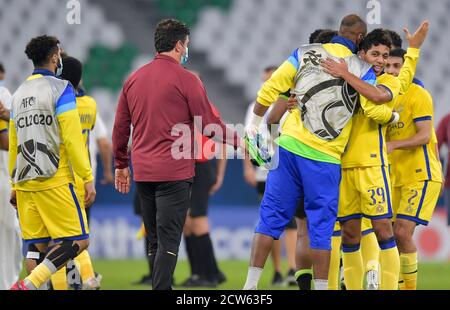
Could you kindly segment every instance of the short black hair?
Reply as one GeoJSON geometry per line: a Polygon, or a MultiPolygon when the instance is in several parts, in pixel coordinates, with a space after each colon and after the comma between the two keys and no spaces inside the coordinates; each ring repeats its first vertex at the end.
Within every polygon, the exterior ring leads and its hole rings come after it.
{"type": "Polygon", "coordinates": [[[266,66],[268,67],[264,68],[264,72],[266,73],[274,71],[275,71],[279,68],[277,66],[273,66],[273,65],[271,66],[266,66]]]}
{"type": "Polygon", "coordinates": [[[346,37],[346,35],[357,32],[361,31],[365,33],[367,33],[367,25],[365,21],[359,16],[356,14],[351,14],[346,16],[342,19],[339,32],[342,36],[346,37]]]}
{"type": "Polygon", "coordinates": [[[332,30],[325,30],[321,32],[314,42],[315,43],[326,44],[331,42],[334,37],[338,35],[338,31],[332,30]]]}
{"type": "Polygon", "coordinates": [[[61,77],[62,79],[67,80],[72,84],[75,89],[77,89],[81,80],[82,76],[82,63],[77,59],[73,57],[68,56],[63,58],[62,57],[63,65],[63,71],[61,77]]]}
{"type": "Polygon", "coordinates": [[[407,51],[403,49],[399,48],[395,48],[390,51],[390,55],[388,56],[393,57],[398,57],[404,59],[405,54],[406,56],[407,51]]]}
{"type": "Polygon", "coordinates": [[[316,30],[312,33],[311,34],[309,40],[309,44],[314,44],[321,33],[327,29],[318,29],[316,30]]]}
{"type": "Polygon", "coordinates": [[[40,67],[49,63],[50,57],[59,51],[59,45],[60,41],[56,37],[44,35],[44,36],[35,37],[27,44],[25,52],[27,56],[33,63],[35,67],[40,67]]]}
{"type": "Polygon", "coordinates": [[[392,42],[393,48],[399,49],[397,48],[400,48],[401,49],[403,45],[403,40],[402,40],[400,35],[396,32],[392,30],[386,29],[386,31],[389,35],[392,42]]]}
{"type": "Polygon", "coordinates": [[[392,45],[392,42],[390,38],[388,33],[385,30],[378,28],[369,33],[364,39],[361,43],[360,48],[360,50],[364,50],[366,52],[372,48],[373,46],[384,45],[391,49],[392,45]]]}
{"type": "Polygon", "coordinates": [[[0,71],[1,73],[5,73],[5,69],[2,63],[0,63],[0,71]]]}
{"type": "Polygon", "coordinates": [[[173,19],[165,19],[158,23],[155,33],[155,46],[157,53],[160,53],[172,51],[175,47],[177,42],[180,41],[184,42],[190,34],[190,30],[187,25],[177,20],[173,19]]]}

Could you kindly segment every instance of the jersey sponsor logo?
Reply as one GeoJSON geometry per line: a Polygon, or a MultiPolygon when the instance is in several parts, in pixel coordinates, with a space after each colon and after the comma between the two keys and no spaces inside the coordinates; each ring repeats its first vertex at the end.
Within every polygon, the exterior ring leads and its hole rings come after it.
{"type": "Polygon", "coordinates": [[[303,59],[304,64],[307,65],[310,61],[314,66],[318,66],[320,65],[320,61],[322,58],[322,54],[321,54],[314,50],[312,50],[305,53],[303,59]]]}
{"type": "Polygon", "coordinates": [[[389,125],[388,128],[388,130],[399,130],[405,128],[405,126],[404,122],[400,122],[398,123],[389,125]]]}
{"type": "Polygon", "coordinates": [[[52,126],[53,124],[53,118],[51,115],[39,114],[30,114],[32,115],[28,115],[18,118],[17,123],[17,128],[21,129],[25,128],[28,128],[32,126],[52,126]]]}

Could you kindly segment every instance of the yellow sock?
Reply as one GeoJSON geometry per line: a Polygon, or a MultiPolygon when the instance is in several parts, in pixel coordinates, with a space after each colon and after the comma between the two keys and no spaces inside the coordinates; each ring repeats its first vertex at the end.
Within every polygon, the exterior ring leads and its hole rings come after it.
{"type": "Polygon", "coordinates": [[[399,278],[399,290],[405,290],[405,285],[402,273],[400,273],[399,278]]]}
{"type": "Polygon", "coordinates": [[[79,256],[75,258],[75,261],[80,268],[81,280],[82,278],[83,283],[86,283],[88,279],[95,278],[95,275],[93,267],[89,253],[85,250],[79,256]]]}
{"type": "Polygon", "coordinates": [[[343,244],[343,257],[344,275],[344,279],[347,290],[363,290],[363,282],[364,272],[363,261],[361,251],[359,245],[349,247],[343,244]]]}
{"type": "Polygon", "coordinates": [[[42,263],[36,267],[26,279],[28,280],[38,289],[45,283],[49,280],[52,274],[51,270],[44,264],[42,263]]]}
{"type": "Polygon", "coordinates": [[[395,239],[388,242],[380,245],[381,249],[380,256],[381,278],[381,290],[398,290],[398,286],[400,270],[400,259],[398,250],[395,243],[395,239]]]}
{"type": "Polygon", "coordinates": [[[328,279],[328,290],[339,290],[339,283],[340,267],[341,241],[341,237],[339,236],[337,237],[333,237],[332,240],[332,248],[330,261],[330,265],[328,279]]]}
{"type": "Polygon", "coordinates": [[[371,233],[362,237],[361,244],[361,251],[363,260],[363,264],[366,273],[371,270],[378,270],[379,261],[380,249],[375,233],[371,233]]]}
{"type": "Polygon", "coordinates": [[[400,258],[401,264],[401,275],[404,282],[400,289],[405,290],[417,290],[417,274],[418,268],[417,251],[416,253],[406,254],[401,254],[400,258]]]}
{"type": "Polygon", "coordinates": [[[52,284],[54,290],[63,291],[68,290],[67,277],[66,271],[66,267],[64,267],[51,276],[51,280],[52,284]]]}

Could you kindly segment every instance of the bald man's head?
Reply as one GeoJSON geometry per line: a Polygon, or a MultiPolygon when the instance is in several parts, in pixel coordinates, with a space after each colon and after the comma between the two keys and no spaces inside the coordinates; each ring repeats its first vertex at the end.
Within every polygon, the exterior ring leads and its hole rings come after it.
{"type": "Polygon", "coordinates": [[[365,22],[362,18],[355,14],[351,14],[343,18],[339,31],[339,35],[348,39],[355,43],[358,46],[367,34],[367,26],[365,22]]]}

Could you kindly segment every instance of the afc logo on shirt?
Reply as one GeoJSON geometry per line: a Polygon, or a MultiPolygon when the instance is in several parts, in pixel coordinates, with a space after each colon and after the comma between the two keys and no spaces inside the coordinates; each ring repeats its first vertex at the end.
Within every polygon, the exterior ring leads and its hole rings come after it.
{"type": "Polygon", "coordinates": [[[33,107],[36,103],[36,97],[28,97],[23,99],[19,107],[19,109],[27,109],[33,107]]]}

